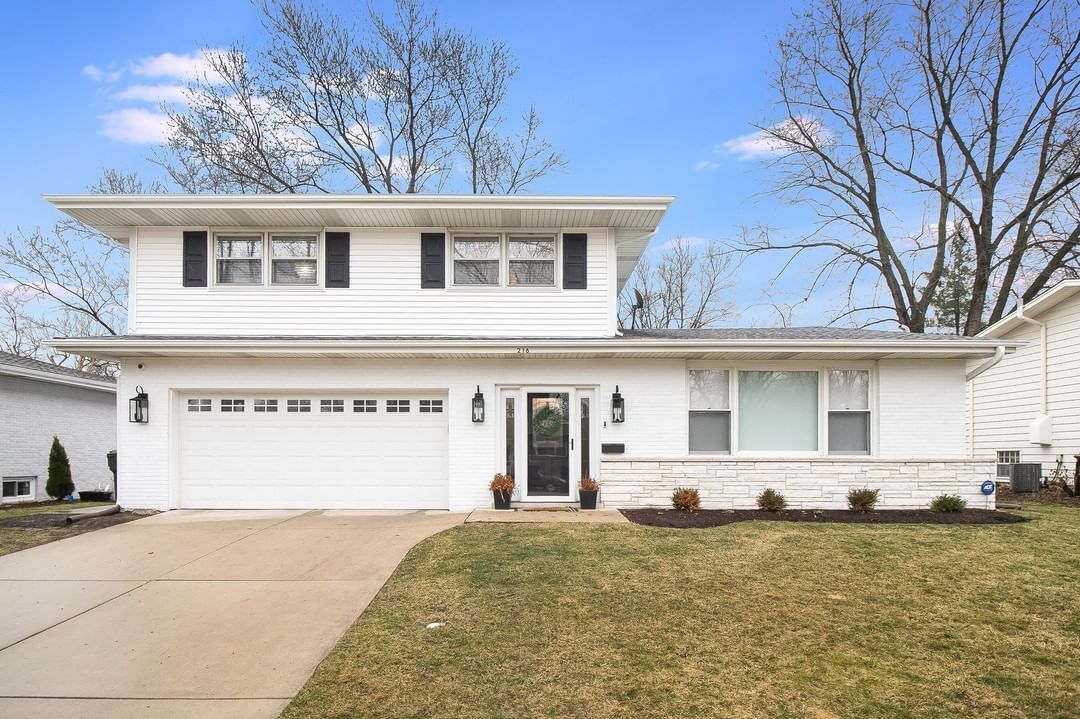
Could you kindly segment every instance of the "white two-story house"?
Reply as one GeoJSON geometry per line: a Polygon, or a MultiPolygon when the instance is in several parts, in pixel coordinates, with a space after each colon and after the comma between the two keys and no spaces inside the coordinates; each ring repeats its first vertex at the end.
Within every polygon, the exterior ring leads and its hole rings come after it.
{"type": "Polygon", "coordinates": [[[847,488],[863,485],[882,489],[882,506],[919,507],[944,491],[978,499],[980,483],[994,473],[993,458],[971,455],[965,364],[997,359],[1004,341],[823,328],[628,331],[618,327],[616,299],[673,199],[669,197],[420,196],[49,196],[59,210],[106,233],[130,250],[130,304],[127,336],[57,339],[64,350],[120,360],[119,487],[121,505],[144,508],[417,508],[461,510],[490,505],[489,480],[497,471],[515,476],[519,502],[574,502],[581,476],[597,478],[606,506],[666,506],[674,486],[696,486],[707,507],[750,507],[765,486],[783,491],[793,506],[843,507],[847,488]]]}

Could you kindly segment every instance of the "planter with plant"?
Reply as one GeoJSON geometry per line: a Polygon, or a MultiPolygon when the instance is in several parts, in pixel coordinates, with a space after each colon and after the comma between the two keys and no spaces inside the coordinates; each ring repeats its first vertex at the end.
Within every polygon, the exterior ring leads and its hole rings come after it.
{"type": "Polygon", "coordinates": [[[580,508],[584,510],[595,510],[597,506],[597,500],[600,487],[598,481],[586,476],[581,478],[579,485],[579,494],[580,508]]]}
{"type": "Polygon", "coordinates": [[[495,509],[507,510],[511,509],[511,499],[515,484],[513,477],[509,475],[499,473],[495,475],[489,486],[493,494],[495,509]]]}

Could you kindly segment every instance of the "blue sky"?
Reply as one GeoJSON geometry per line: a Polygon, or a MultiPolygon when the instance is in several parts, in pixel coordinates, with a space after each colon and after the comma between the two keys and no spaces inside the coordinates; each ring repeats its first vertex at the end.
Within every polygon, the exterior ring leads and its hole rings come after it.
{"type": "MultiPolygon", "coordinates": [[[[479,36],[506,41],[522,66],[507,106],[512,111],[535,103],[544,121],[546,134],[568,159],[568,170],[536,184],[531,192],[573,194],[672,194],[678,197],[653,246],[677,236],[724,239],[735,237],[742,226],[766,223],[789,231],[806,218],[767,195],[768,173],[760,157],[747,157],[738,140],[753,132],[753,124],[777,118],[768,82],[775,40],[790,19],[790,3],[778,0],[743,3],[709,2],[433,2],[444,19],[479,36]]],[[[0,59],[9,70],[5,84],[6,111],[0,114],[0,134],[5,172],[0,173],[0,231],[51,223],[55,216],[41,194],[81,192],[107,167],[158,174],[146,158],[154,145],[138,141],[156,104],[139,99],[142,86],[176,84],[185,62],[200,49],[258,39],[257,13],[246,0],[187,0],[183,3],[104,1],[92,3],[4,3],[0,22],[7,29],[0,59]]],[[[739,324],[769,324],[776,316],[757,304],[780,258],[755,261],[739,273],[733,295],[740,307],[739,324]]],[[[794,318],[803,324],[822,322],[825,298],[801,309],[794,318]]],[[[363,7],[359,2],[328,2],[342,9],[363,7]]]]}

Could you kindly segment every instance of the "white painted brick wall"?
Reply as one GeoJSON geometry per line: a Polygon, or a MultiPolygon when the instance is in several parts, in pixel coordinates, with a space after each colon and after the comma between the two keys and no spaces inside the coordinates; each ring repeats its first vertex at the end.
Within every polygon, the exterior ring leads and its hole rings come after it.
{"type": "MultiPolygon", "coordinates": [[[[908,462],[856,459],[770,460],[642,460],[605,458],[602,463],[602,502],[609,507],[669,507],[674,487],[698,488],[704,509],[750,509],[756,507],[756,497],[767,487],[784,494],[790,508],[842,509],[847,507],[846,495],[850,488],[881,489],[879,507],[892,509],[925,508],[934,497],[943,494],[959,494],[973,507],[986,507],[987,503],[980,491],[981,482],[993,478],[994,466],[991,462],[958,460],[908,462]]],[[[991,497],[989,507],[995,506],[991,497]]]]}
{"type": "Polygon", "coordinates": [[[111,489],[112,475],[107,466],[106,453],[116,447],[116,399],[112,393],[7,376],[0,378],[0,476],[36,476],[36,499],[47,499],[48,458],[53,436],[59,437],[67,452],[76,489],[88,490],[111,489]]]}

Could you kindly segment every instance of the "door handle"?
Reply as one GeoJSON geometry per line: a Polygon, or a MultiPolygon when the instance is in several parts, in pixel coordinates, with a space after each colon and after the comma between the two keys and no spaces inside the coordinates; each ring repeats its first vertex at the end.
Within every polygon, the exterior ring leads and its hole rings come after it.
{"type": "Polygon", "coordinates": [[[574,448],[574,438],[571,438],[570,441],[570,449],[573,450],[574,448]]]}

